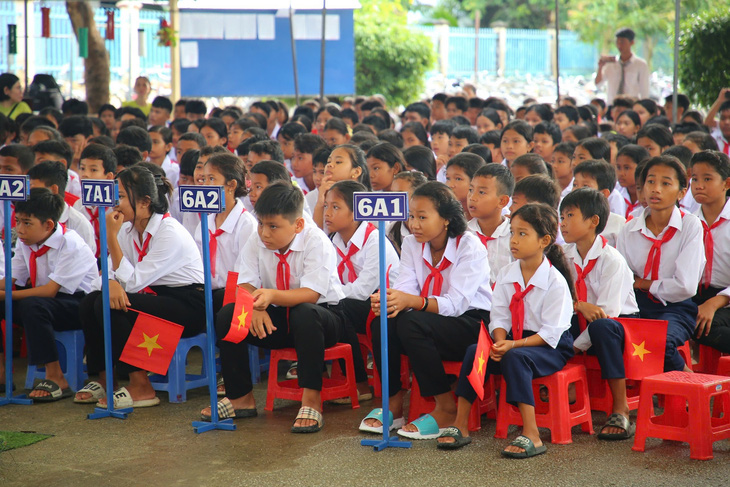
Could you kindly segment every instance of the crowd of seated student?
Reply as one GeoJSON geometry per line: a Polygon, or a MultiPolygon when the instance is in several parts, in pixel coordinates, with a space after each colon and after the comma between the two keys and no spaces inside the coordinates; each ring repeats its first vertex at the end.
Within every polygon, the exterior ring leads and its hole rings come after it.
{"type": "MultiPolygon", "coordinates": [[[[204,332],[202,241],[209,241],[217,340],[221,356],[218,417],[256,417],[247,344],[273,349],[293,346],[299,359],[293,373],[304,392],[292,432],[318,432],[324,424],[321,397],[324,349],[340,341],[352,345],[359,400],[372,399],[357,334],[371,334],[375,366],[389,361],[391,429],[411,439],[439,438],[438,448],[451,449],[468,445],[467,418],[476,393],[468,380],[482,321],[495,341],[485,370],[503,375],[509,385],[507,401],[519,408],[524,424],[522,433],[502,453],[523,459],[546,451],[536,426],[531,379],[559,371],[574,353],[595,353],[614,396],[613,412],[597,435],[604,440],[632,437],[622,359],[623,331],[615,316],[667,319],[665,370],[689,370],[676,349],[690,339],[730,354],[730,233],[727,194],[730,185],[730,105],[724,89],[704,120],[680,94],[677,123],[670,124],[671,96],[663,107],[651,100],[618,95],[610,106],[598,98],[580,107],[568,96],[556,107],[528,100],[518,109],[495,97],[442,93],[407,106],[400,115],[388,111],[382,97],[343,99],[341,104],[309,100],[292,110],[278,101],[255,101],[246,112],[233,105],[210,111],[202,100],[171,101],[161,96],[139,106],[103,106],[91,117],[86,102],[68,101],[62,111],[17,114],[14,127],[0,114],[0,172],[29,175],[32,189],[29,201],[14,204],[12,228],[2,234],[13,241],[14,323],[25,328],[31,364],[45,366],[46,376],[29,395],[39,403],[73,396],[60,367],[52,331],[84,330],[90,382],[73,397],[77,403],[106,403],[98,258],[109,259],[113,366],[130,377],[126,388],[114,383],[115,406],[147,407],[160,403],[144,371],[118,360],[139,309],[184,326],[183,337],[204,332]],[[370,190],[408,192],[409,220],[386,225],[388,289],[378,289],[378,227],[353,220],[353,193],[370,190]],[[202,235],[199,216],[179,211],[178,185],[222,185],[226,211],[208,217],[209,235],[202,235]],[[222,303],[229,272],[239,273],[237,284],[253,294],[254,304],[250,334],[238,344],[221,340],[230,329],[234,305],[222,303]],[[406,355],[423,395],[435,398],[434,411],[407,424],[403,419],[404,392],[400,379],[401,355],[406,355]],[[120,205],[106,211],[81,205],[80,180],[117,179],[120,184],[120,205]],[[381,327],[369,325],[387,295],[389,357],[380,357],[381,327]],[[462,362],[455,406],[441,360],[462,362]],[[106,219],[109,256],[100,256],[99,218],[106,219]]],[[[383,432],[383,412],[375,407],[359,424],[363,432],[383,432]]]]}

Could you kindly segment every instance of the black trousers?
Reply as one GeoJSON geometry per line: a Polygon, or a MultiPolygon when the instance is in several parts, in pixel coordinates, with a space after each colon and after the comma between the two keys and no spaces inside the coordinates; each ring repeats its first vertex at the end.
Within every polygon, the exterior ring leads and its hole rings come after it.
{"type": "MultiPolygon", "coordinates": [[[[478,341],[479,329],[482,320],[489,324],[489,312],[482,310],[470,310],[458,317],[448,317],[433,313],[417,311],[401,313],[392,319],[388,319],[388,335],[389,397],[396,394],[401,390],[400,373],[400,356],[403,352],[408,356],[412,370],[418,380],[422,395],[426,397],[438,395],[450,391],[450,382],[443,368],[442,361],[462,361],[468,347],[478,341]]],[[[381,336],[379,317],[372,323],[373,352],[379,373],[381,364],[380,343],[381,336]]]]}
{"type": "MultiPolygon", "coordinates": [[[[341,342],[351,344],[353,356],[356,382],[360,383],[367,381],[367,374],[357,335],[358,334],[367,334],[367,321],[371,308],[371,304],[370,299],[366,300],[359,300],[347,298],[340,302],[345,319],[344,326],[344,336],[341,342]]],[[[374,319],[372,326],[379,326],[379,319],[374,319]]]]}
{"type": "MultiPolygon", "coordinates": [[[[85,293],[80,292],[73,295],[58,293],[54,298],[38,297],[31,297],[13,302],[13,323],[24,327],[28,344],[29,364],[34,365],[42,365],[59,360],[54,331],[68,331],[81,329],[81,324],[79,320],[79,305],[85,293]]],[[[5,302],[0,300],[0,315],[5,318],[5,302]]],[[[0,340],[0,351],[4,351],[4,340],[0,340]]]]}
{"type": "MultiPolygon", "coordinates": [[[[180,325],[184,327],[182,337],[190,337],[205,331],[205,316],[204,295],[200,284],[180,287],[155,286],[151,288],[158,294],[127,294],[132,308],[180,325]]],[[[97,291],[90,294],[81,302],[80,315],[85,337],[87,353],[87,365],[90,376],[105,370],[102,304],[102,293],[97,291]]],[[[112,359],[114,366],[119,362],[119,368],[128,371],[141,370],[118,360],[132,330],[138,314],[130,311],[111,310],[112,359]]]]}
{"type": "MultiPolygon", "coordinates": [[[[343,337],[343,320],[339,305],[331,306],[303,303],[291,308],[268,306],[267,311],[276,330],[262,339],[249,334],[243,341],[237,344],[223,340],[231,326],[235,304],[229,304],[223,307],[216,317],[216,325],[217,343],[220,351],[222,375],[225,382],[227,396],[231,399],[241,398],[251,392],[252,387],[248,348],[249,344],[268,349],[296,348],[298,364],[297,371],[299,387],[321,391],[325,348],[333,346],[343,337]]],[[[276,375],[275,369],[268,372],[276,375]]]]}
{"type": "MultiPolygon", "coordinates": [[[[730,354],[730,308],[721,308],[716,311],[712,322],[709,334],[698,338],[693,335],[693,339],[702,344],[715,348],[723,353],[730,354]]],[[[712,288],[704,289],[700,286],[698,293],[692,300],[699,305],[717,295],[722,289],[712,288]]]]}

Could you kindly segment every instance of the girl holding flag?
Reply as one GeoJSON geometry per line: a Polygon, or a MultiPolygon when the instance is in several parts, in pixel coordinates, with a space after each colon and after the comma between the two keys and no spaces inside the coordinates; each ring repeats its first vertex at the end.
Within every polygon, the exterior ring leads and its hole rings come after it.
{"type": "Polygon", "coordinates": [[[513,458],[528,458],[545,452],[536,423],[532,379],[552,374],[562,369],[573,354],[573,341],[570,331],[574,297],[571,275],[562,250],[555,242],[558,229],[558,218],[556,210],[544,204],[526,204],[512,215],[510,249],[515,260],[502,269],[496,280],[489,330],[494,343],[483,333],[478,344],[469,347],[464,358],[456,393],[458,400],[457,417],[452,427],[446,429],[438,440],[438,449],[457,449],[471,442],[468,433],[468,415],[477,394],[490,374],[501,374],[507,385],[507,403],[519,408],[523,421],[523,432],[501,454],[513,458]]]}

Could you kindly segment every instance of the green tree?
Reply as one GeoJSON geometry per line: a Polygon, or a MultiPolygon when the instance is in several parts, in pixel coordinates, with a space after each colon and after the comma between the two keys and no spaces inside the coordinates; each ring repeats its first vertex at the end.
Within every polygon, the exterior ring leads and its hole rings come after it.
{"type": "Polygon", "coordinates": [[[691,98],[702,105],[707,106],[712,105],[721,89],[728,86],[728,74],[730,70],[730,12],[727,8],[723,8],[692,15],[683,22],[680,32],[680,51],[679,74],[680,83],[691,98]]]}
{"type": "Polygon", "coordinates": [[[390,105],[406,104],[419,96],[425,88],[425,73],[436,62],[432,43],[427,36],[411,31],[406,24],[406,12],[400,0],[363,0],[361,9],[355,11],[356,90],[360,94],[368,94],[380,93],[386,96],[390,105]]]}

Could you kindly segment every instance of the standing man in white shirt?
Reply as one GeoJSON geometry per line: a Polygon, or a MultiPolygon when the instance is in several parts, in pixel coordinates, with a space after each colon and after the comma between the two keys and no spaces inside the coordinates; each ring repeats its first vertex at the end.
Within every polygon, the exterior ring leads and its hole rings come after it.
{"type": "Polygon", "coordinates": [[[596,87],[607,81],[607,100],[610,105],[617,95],[628,95],[640,98],[647,98],[649,94],[649,79],[650,73],[646,61],[633,54],[631,49],[634,44],[635,34],[631,28],[621,28],[616,33],[616,46],[619,52],[619,56],[601,56],[595,79],[596,87]]]}

